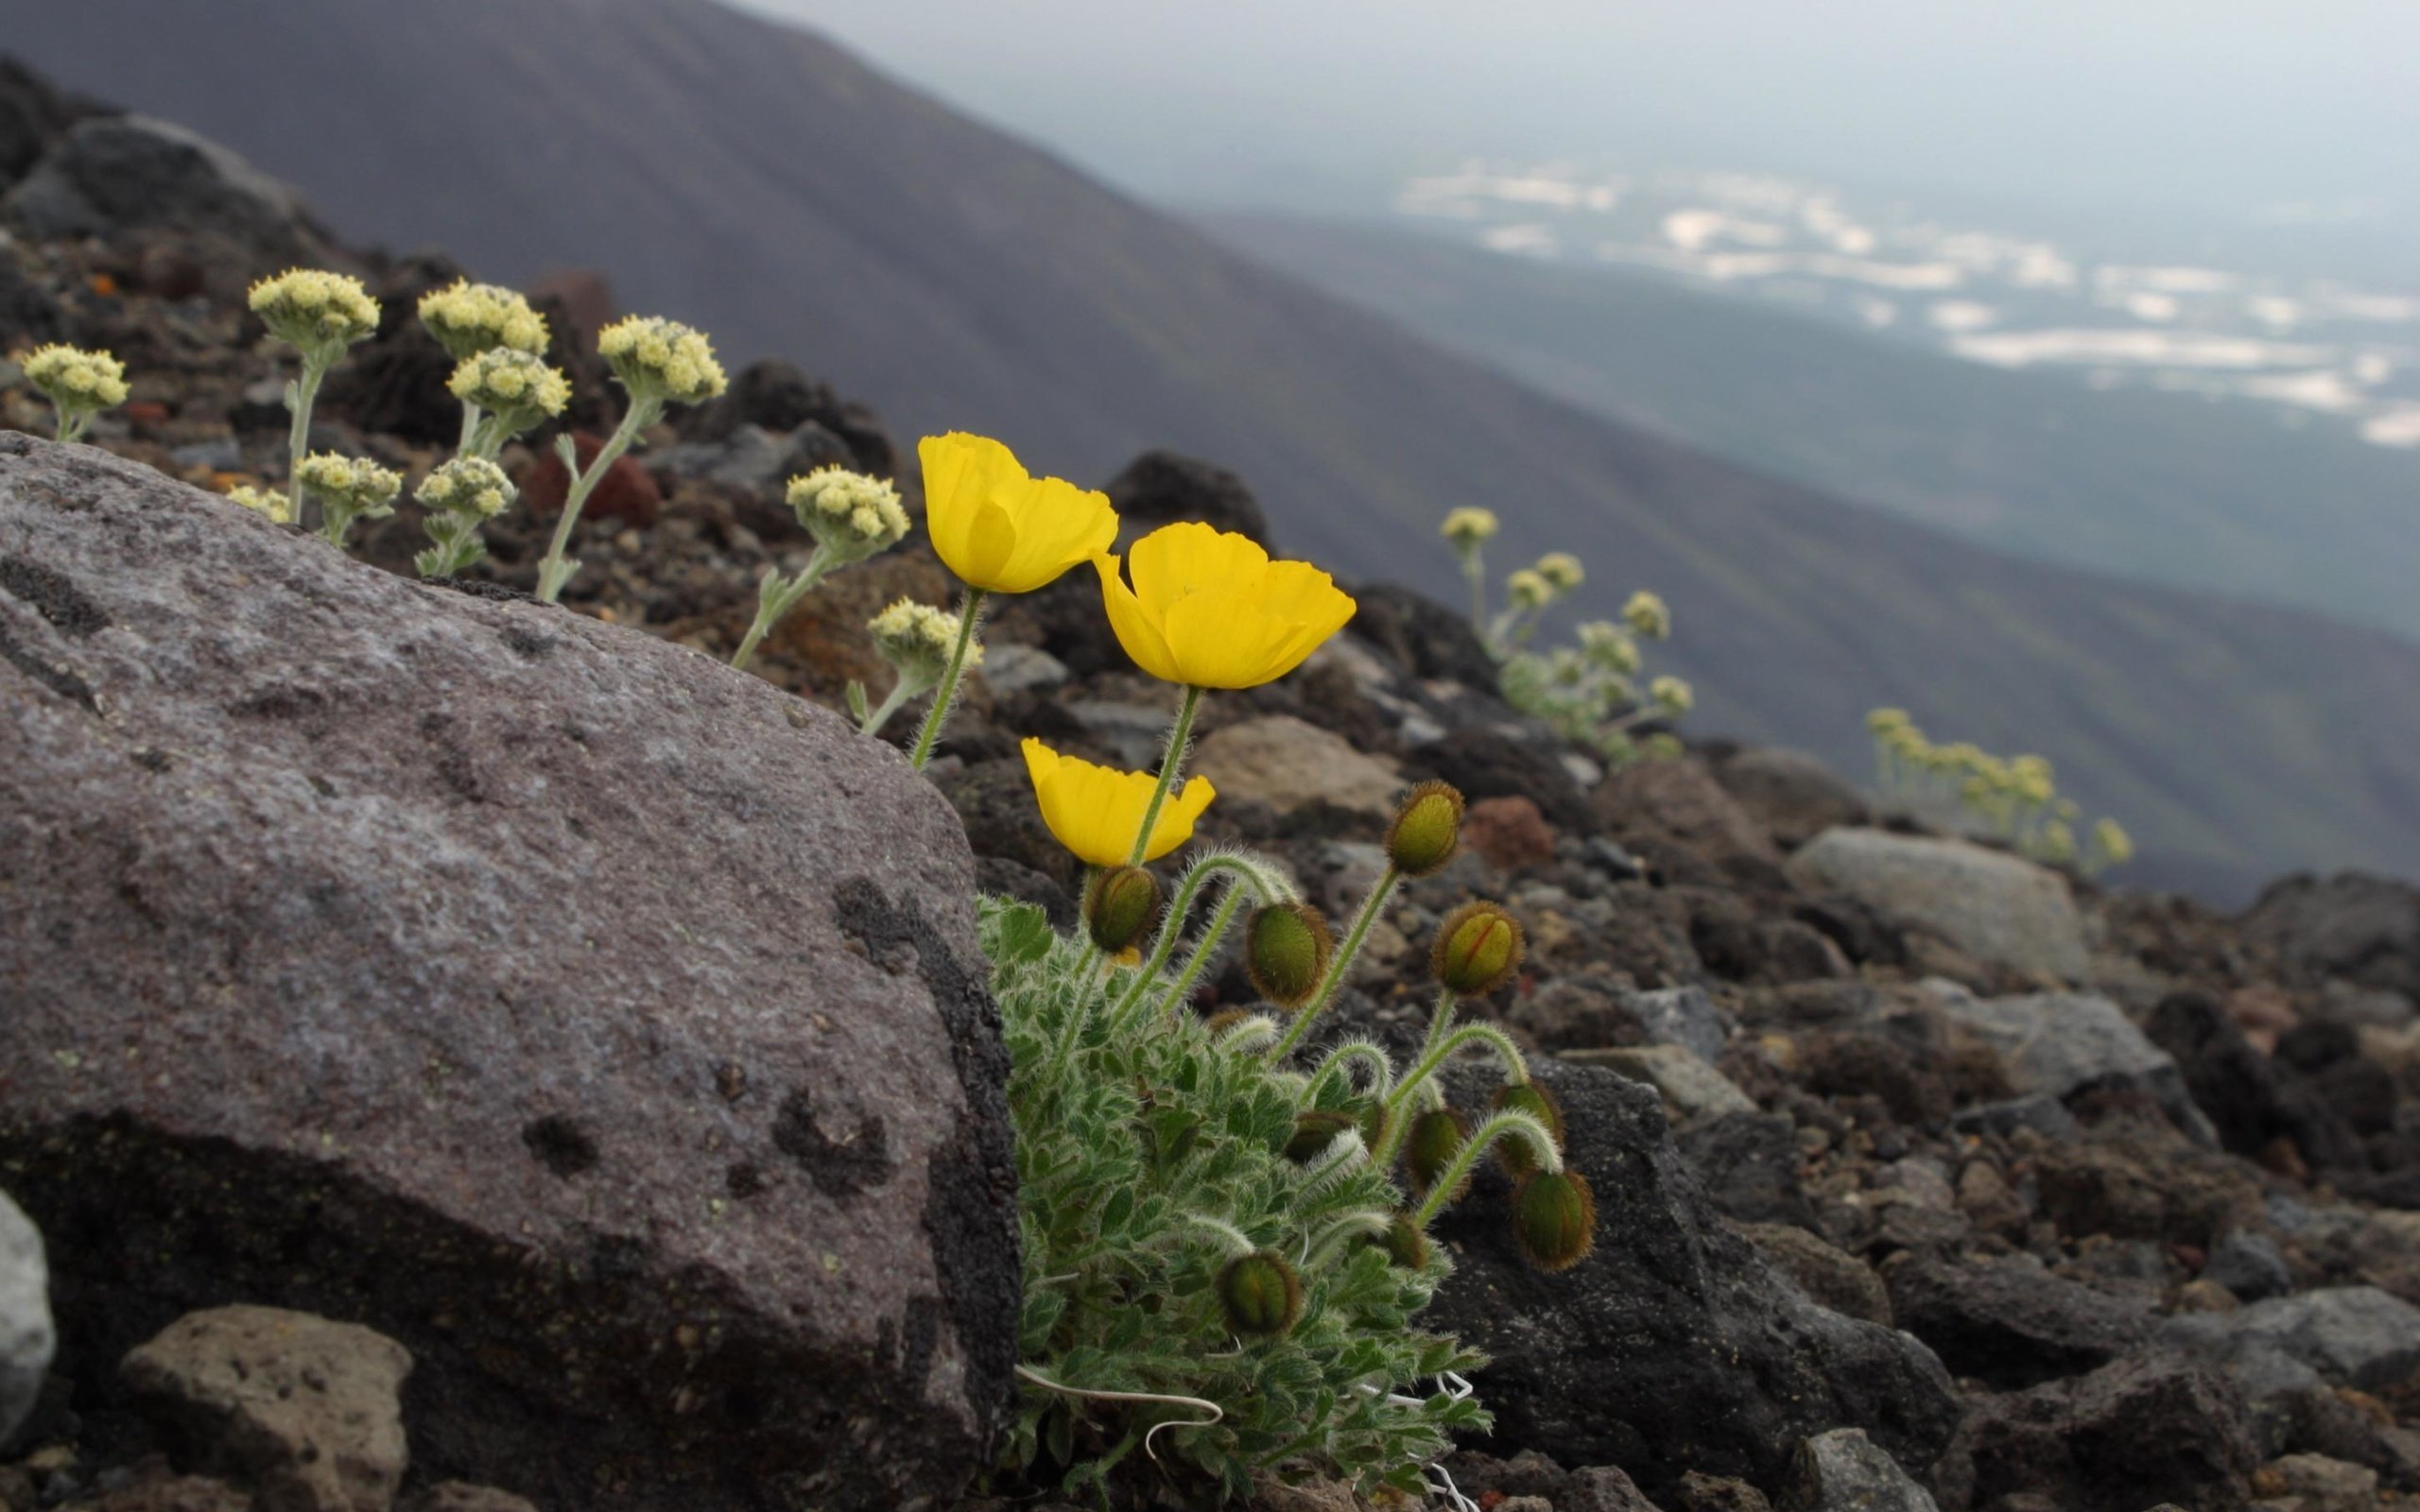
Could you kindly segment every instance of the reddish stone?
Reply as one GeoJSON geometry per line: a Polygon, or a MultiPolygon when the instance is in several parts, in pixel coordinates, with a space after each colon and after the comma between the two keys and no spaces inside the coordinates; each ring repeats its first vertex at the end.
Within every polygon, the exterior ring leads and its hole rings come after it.
{"type": "Polygon", "coordinates": [[[165,404],[158,402],[144,401],[126,404],[120,412],[130,425],[146,426],[163,423],[169,419],[169,410],[165,404]]]}
{"type": "MultiPolygon", "coordinates": [[[[584,519],[616,518],[642,528],[653,524],[662,505],[662,492],[653,478],[627,455],[615,460],[591,493],[581,513],[584,519]]],[[[522,500],[539,516],[551,516],[562,510],[568,490],[569,476],[560,457],[550,445],[519,481],[522,500]]],[[[603,438],[588,431],[574,434],[581,469],[591,465],[603,444],[603,438]]]]}
{"type": "Polygon", "coordinates": [[[1535,801],[1526,797],[1512,796],[1484,799],[1468,805],[1461,832],[1464,843],[1498,868],[1548,865],[1554,860],[1556,833],[1547,822],[1535,801]]]}

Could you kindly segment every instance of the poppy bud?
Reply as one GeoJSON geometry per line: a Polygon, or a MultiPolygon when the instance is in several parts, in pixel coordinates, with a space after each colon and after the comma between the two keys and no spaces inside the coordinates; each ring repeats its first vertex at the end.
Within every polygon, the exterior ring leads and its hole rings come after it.
{"type": "MultiPolygon", "coordinates": [[[[1405,1137],[1403,1161],[1415,1192],[1425,1197],[1465,1145],[1471,1134],[1469,1123],[1457,1109],[1440,1107],[1417,1115],[1405,1137]]],[[[1469,1179],[1467,1172],[1447,1201],[1459,1201],[1468,1191],[1469,1179]]]]}
{"type": "Polygon", "coordinates": [[[1484,996],[1503,985],[1518,970],[1524,950],[1520,925],[1503,908],[1490,902],[1474,902],[1456,910],[1441,924],[1431,954],[1431,971],[1441,984],[1462,997],[1484,996]]]}
{"type": "MultiPolygon", "coordinates": [[[[1532,1080],[1500,1086],[1492,1098],[1492,1107],[1498,1111],[1517,1111],[1530,1114],[1547,1126],[1558,1152],[1565,1146],[1565,1120],[1557,1099],[1546,1088],[1532,1080]]],[[[1539,1163],[1529,1141],[1515,1132],[1497,1139],[1491,1148],[1501,1168],[1517,1178],[1537,1169],[1539,1163]]]]}
{"type": "Polygon", "coordinates": [[[1463,794],[1447,783],[1433,781],[1419,784],[1405,797],[1390,827],[1384,846],[1391,863],[1407,877],[1423,877],[1437,871],[1450,861],[1458,849],[1460,826],[1464,809],[1463,794]]]}
{"type": "Polygon", "coordinates": [[[1317,1160],[1338,1137],[1349,1130],[1357,1129],[1359,1121],[1353,1112],[1341,1109],[1314,1109],[1297,1115],[1293,1133],[1284,1149],[1286,1157],[1299,1164],[1308,1164],[1317,1160]]]}
{"type": "Polygon", "coordinates": [[[1253,1016],[1249,1009],[1237,1007],[1228,1007],[1212,1014],[1204,1021],[1204,1029],[1214,1038],[1242,1022],[1253,1016]]]}
{"type": "Polygon", "coordinates": [[[1585,1177],[1567,1168],[1557,1173],[1534,1172],[1521,1179],[1512,1196],[1515,1241],[1525,1260],[1538,1270],[1550,1273],[1567,1269],[1592,1250],[1596,1217],[1593,1194],[1585,1177]]]}
{"type": "Polygon", "coordinates": [[[1388,1253],[1391,1263],[1401,1268],[1416,1272],[1426,1269],[1430,1254],[1429,1239],[1410,1213],[1396,1213],[1380,1240],[1388,1253]]]}
{"type": "Polygon", "coordinates": [[[1272,1337],[1288,1333],[1301,1317],[1304,1304],[1302,1282],[1291,1265],[1273,1251],[1264,1249],[1232,1259],[1217,1277],[1216,1288],[1227,1326],[1236,1335],[1272,1337]]]}
{"type": "Polygon", "coordinates": [[[1155,923],[1163,900],[1159,882],[1151,873],[1139,867],[1125,866],[1098,872],[1087,886],[1083,913],[1090,938],[1102,952],[1115,955],[1134,945],[1155,923]]]}
{"type": "Polygon", "coordinates": [[[1299,902],[1284,902],[1257,908],[1247,921],[1245,957],[1247,973],[1254,988],[1272,1004],[1288,1008],[1302,1005],[1316,993],[1328,965],[1333,942],[1324,919],[1317,910],[1299,902]]]}

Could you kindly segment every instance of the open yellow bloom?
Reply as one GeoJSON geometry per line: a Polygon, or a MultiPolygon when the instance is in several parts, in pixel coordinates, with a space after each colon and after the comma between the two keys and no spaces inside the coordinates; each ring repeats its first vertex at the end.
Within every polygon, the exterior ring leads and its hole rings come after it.
{"type": "MultiPolygon", "coordinates": [[[[1153,774],[1120,771],[1058,753],[1037,739],[1027,738],[1021,746],[1044,820],[1059,843],[1091,866],[1113,868],[1126,865],[1157,782],[1153,774]]],[[[1161,808],[1142,859],[1148,862],[1167,854],[1191,838],[1198,818],[1217,795],[1208,779],[1197,775],[1170,794],[1161,808]]]]}
{"type": "Polygon", "coordinates": [[[960,432],[922,438],[918,449],[924,475],[927,532],[936,553],[957,576],[975,589],[1013,594],[1039,589],[1105,548],[1116,538],[1117,519],[1104,493],[1082,490],[1061,478],[1033,478],[1002,442],[960,432]]]}
{"type": "Polygon", "coordinates": [[[1134,543],[1131,555],[1132,590],[1120,575],[1120,558],[1104,552],[1093,558],[1101,579],[1105,609],[1120,644],[1142,669],[1160,679],[1194,687],[1244,689],[1269,682],[1292,670],[1349,621],[1358,606],[1322,571],[1300,561],[1271,560],[1262,547],[1246,537],[1189,522],[1167,525],[1134,543]]]}

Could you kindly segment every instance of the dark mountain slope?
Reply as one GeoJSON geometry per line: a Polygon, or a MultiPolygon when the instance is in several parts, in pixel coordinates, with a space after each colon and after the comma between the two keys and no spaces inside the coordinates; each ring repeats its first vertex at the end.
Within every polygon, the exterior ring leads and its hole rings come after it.
{"type": "Polygon", "coordinates": [[[2121,813],[2146,842],[2142,874],[2233,892],[2277,868],[2310,863],[2420,869],[2420,653],[2382,634],[1999,558],[1568,408],[1225,250],[1183,223],[1126,201],[1056,162],[869,72],[822,41],[694,0],[81,0],[16,16],[8,42],[72,85],[197,126],[306,187],[346,232],[447,245],[491,275],[519,279],[553,264],[605,266],[631,305],[699,320],[734,354],[790,354],[875,402],[903,431],[952,423],[995,431],[1038,467],[1098,479],[1145,445],[1173,445],[1235,466],[1261,490],[1286,544],[1350,572],[1452,586],[1434,522],[1454,504],[1490,503],[1509,519],[1505,556],[1565,546],[1586,558],[1604,610],[1634,584],[1663,590],[1682,620],[1672,660],[1702,684],[1701,728],[1789,741],[1859,763],[1868,706],[1905,702],[1934,730],[2051,755],[2079,797],[2121,813]]]}

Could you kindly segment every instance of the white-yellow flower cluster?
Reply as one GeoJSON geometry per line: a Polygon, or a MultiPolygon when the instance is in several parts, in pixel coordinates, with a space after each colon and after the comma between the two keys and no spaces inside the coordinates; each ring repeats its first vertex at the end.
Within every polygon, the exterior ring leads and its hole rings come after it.
{"type": "Polygon", "coordinates": [[[458,279],[454,284],[423,296],[416,309],[424,327],[457,361],[499,348],[538,354],[545,350],[549,334],[546,321],[521,294],[511,289],[458,279]]]}
{"type": "Polygon", "coordinates": [[[353,514],[374,512],[392,502],[402,488],[401,473],[372,461],[323,452],[306,456],[296,472],[304,490],[328,507],[353,514]]]}
{"type": "Polygon", "coordinates": [[[63,412],[90,413],[124,403],[129,393],[122,364],[107,352],[89,351],[50,343],[15,358],[26,380],[63,412]]]}
{"type": "Polygon", "coordinates": [[[570,399],[571,387],[566,375],[529,352],[503,346],[476,352],[459,362],[448,383],[449,389],[459,401],[516,422],[507,428],[516,431],[562,413],[570,399]]]}
{"type": "Polygon", "coordinates": [[[1509,573],[1506,582],[1509,595],[1515,610],[1528,610],[1545,607],[1554,596],[1553,587],[1541,573],[1533,569],[1524,568],[1509,573]]]}
{"type": "Polygon", "coordinates": [[[1694,693],[1691,684],[1679,678],[1668,675],[1655,678],[1650,682],[1650,696],[1663,709],[1674,714],[1688,713],[1694,706],[1694,693]]]}
{"type": "Polygon", "coordinates": [[[250,291],[249,304],[278,338],[322,361],[330,361],[346,347],[363,340],[375,333],[380,318],[380,307],[356,278],[325,270],[297,268],[259,282],[250,291]]]}
{"type": "Polygon", "coordinates": [[[1577,557],[1567,552],[1552,552],[1541,557],[1533,568],[1559,596],[1574,590],[1584,580],[1584,569],[1577,557]]]}
{"type": "Polygon", "coordinates": [[[1624,677],[1636,673],[1641,665],[1640,654],[1630,633],[1611,622],[1599,620],[1581,624],[1577,632],[1581,648],[1588,662],[1624,677]]]}
{"type": "Polygon", "coordinates": [[[433,470],[415,490],[415,498],[425,507],[436,512],[487,519],[499,515],[511,506],[516,496],[515,487],[500,466],[481,457],[458,457],[433,470]]]}
{"type": "Polygon", "coordinates": [[[235,485],[226,495],[231,501],[264,516],[276,524],[292,524],[293,514],[290,498],[285,491],[259,488],[250,485],[235,485]]]}
{"type": "MultiPolygon", "coordinates": [[[[962,627],[959,614],[904,598],[891,603],[867,624],[877,651],[905,677],[927,674],[937,676],[950,656],[962,627]]],[[[983,652],[979,644],[969,644],[966,665],[979,665],[983,652]]]]}
{"type": "Polygon", "coordinates": [[[1643,590],[1634,593],[1623,610],[1623,619],[1637,634],[1653,639],[1668,639],[1671,627],[1670,614],[1664,601],[1654,593],[1643,590]]]}
{"type": "Polygon", "coordinates": [[[1477,507],[1462,507],[1450,510],[1443,522],[1440,533],[1459,550],[1467,551],[1478,548],[1498,533],[1499,522],[1493,510],[1477,507]]]}
{"type": "Polygon", "coordinates": [[[598,349],[618,379],[636,399],[697,404],[723,393],[728,381],[706,335],[688,326],[664,318],[632,316],[605,328],[598,335],[598,349]]]}
{"type": "Polygon", "coordinates": [[[839,564],[859,560],[893,545],[908,532],[909,520],[891,483],[831,465],[788,480],[786,499],[802,524],[839,564]]]}

